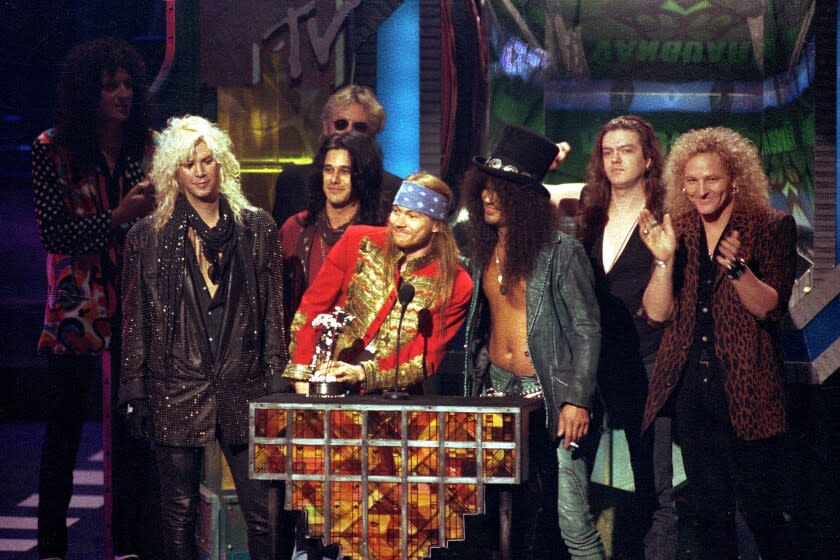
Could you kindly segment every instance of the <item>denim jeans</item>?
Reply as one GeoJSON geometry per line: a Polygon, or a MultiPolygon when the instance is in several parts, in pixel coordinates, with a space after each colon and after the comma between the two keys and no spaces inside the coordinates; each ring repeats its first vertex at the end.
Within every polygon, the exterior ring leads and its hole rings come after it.
{"type": "MultiPolygon", "coordinates": [[[[553,465],[552,454],[556,455],[557,514],[560,533],[572,559],[601,560],[606,558],[603,542],[594,524],[588,500],[588,470],[584,457],[575,449],[567,450],[546,432],[544,417],[541,422],[531,424],[531,434],[529,434],[531,471],[529,485],[537,484],[536,493],[544,495],[546,488],[553,487],[553,481],[545,480],[542,473],[547,473],[546,466],[553,465]]],[[[489,371],[490,379],[494,390],[510,395],[533,393],[540,386],[536,378],[517,376],[491,364],[489,371]]],[[[534,542],[545,539],[545,535],[534,535],[534,542]]],[[[537,522],[528,525],[538,529],[537,522]]]]}
{"type": "Polygon", "coordinates": [[[558,490],[557,503],[560,531],[571,557],[590,560],[602,560],[606,558],[603,542],[594,524],[588,500],[588,472],[585,460],[581,457],[577,457],[574,449],[567,450],[559,443],[556,448],[558,472],[558,490]]]}

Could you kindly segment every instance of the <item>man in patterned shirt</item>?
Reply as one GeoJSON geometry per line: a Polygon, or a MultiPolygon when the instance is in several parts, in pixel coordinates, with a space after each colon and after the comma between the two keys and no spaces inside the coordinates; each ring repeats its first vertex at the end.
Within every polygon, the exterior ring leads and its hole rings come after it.
{"type": "MultiPolygon", "coordinates": [[[[103,383],[107,403],[117,396],[109,393],[118,372],[120,340],[120,270],[124,238],[131,224],[154,209],[154,192],[145,176],[154,150],[155,134],[147,128],[145,66],[139,53],[129,44],[113,38],[103,38],[77,45],[66,57],[60,83],[57,127],[42,132],[33,142],[32,159],[33,197],[38,228],[47,256],[48,299],[38,349],[47,354],[46,428],[39,474],[38,549],[41,559],[61,559],[68,553],[66,516],[73,490],[73,470],[80,444],[89,391],[103,383]]],[[[111,541],[117,557],[136,558],[138,553],[152,555],[157,540],[146,529],[154,524],[139,522],[149,508],[146,482],[153,463],[148,445],[130,439],[120,416],[112,415],[112,422],[105,422],[105,470],[111,473],[113,496],[111,541]]]]}

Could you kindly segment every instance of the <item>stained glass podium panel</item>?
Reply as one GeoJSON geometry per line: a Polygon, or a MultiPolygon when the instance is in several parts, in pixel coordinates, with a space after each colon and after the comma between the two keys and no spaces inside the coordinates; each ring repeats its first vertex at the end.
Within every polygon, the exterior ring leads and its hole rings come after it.
{"type": "Polygon", "coordinates": [[[285,508],[306,512],[307,535],[340,545],[342,556],[357,560],[390,559],[418,559],[429,556],[433,547],[445,547],[449,541],[465,539],[464,515],[484,513],[484,485],[521,483],[527,476],[527,433],[530,413],[542,407],[541,400],[420,396],[398,402],[377,396],[352,396],[335,399],[318,399],[289,394],[269,397],[250,404],[250,461],[252,478],[286,481],[287,488],[285,508]]]}

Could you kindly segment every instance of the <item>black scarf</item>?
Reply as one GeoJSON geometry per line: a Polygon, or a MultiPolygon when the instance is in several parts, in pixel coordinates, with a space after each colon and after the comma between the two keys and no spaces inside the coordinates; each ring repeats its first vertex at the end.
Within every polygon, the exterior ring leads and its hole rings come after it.
{"type": "Polygon", "coordinates": [[[213,227],[208,226],[191,205],[187,202],[185,197],[181,196],[176,200],[175,215],[185,215],[189,226],[201,240],[201,248],[203,256],[210,262],[208,275],[212,283],[218,285],[220,281],[225,262],[230,258],[231,246],[229,242],[234,232],[234,224],[230,207],[225,197],[220,195],[219,204],[219,218],[217,224],[213,227]]]}
{"type": "MultiPolygon", "coordinates": [[[[191,249],[187,243],[188,230],[192,228],[201,241],[203,255],[211,262],[209,274],[212,283],[218,284],[227,261],[233,253],[243,267],[246,293],[253,305],[257,303],[256,280],[252,268],[243,265],[249,261],[248,256],[242,253],[250,253],[250,244],[240,235],[233,239],[236,229],[230,205],[224,196],[219,197],[219,220],[214,228],[209,227],[199,216],[183,195],[179,195],[176,201],[172,216],[163,228],[161,234],[159,253],[160,265],[159,272],[160,291],[164,306],[165,317],[164,336],[168,347],[172,346],[175,327],[175,322],[182,297],[186,265],[186,251],[191,249]]],[[[253,312],[255,306],[249,304],[249,308],[253,312]]]]}

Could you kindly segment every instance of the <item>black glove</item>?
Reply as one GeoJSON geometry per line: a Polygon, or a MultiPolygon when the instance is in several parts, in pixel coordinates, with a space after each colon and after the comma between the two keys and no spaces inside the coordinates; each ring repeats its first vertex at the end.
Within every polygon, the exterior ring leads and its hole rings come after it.
{"type": "Polygon", "coordinates": [[[152,420],[151,413],[145,399],[131,399],[125,407],[125,416],[126,424],[130,437],[141,440],[149,440],[152,430],[152,420]]]}
{"type": "Polygon", "coordinates": [[[275,375],[271,380],[268,390],[268,395],[280,393],[288,393],[293,392],[293,385],[290,379],[277,375],[275,375]]]}

